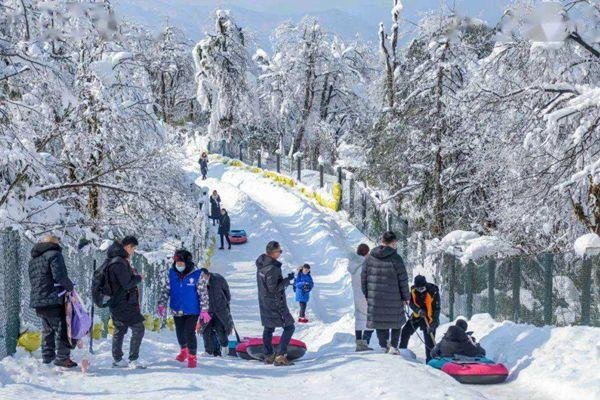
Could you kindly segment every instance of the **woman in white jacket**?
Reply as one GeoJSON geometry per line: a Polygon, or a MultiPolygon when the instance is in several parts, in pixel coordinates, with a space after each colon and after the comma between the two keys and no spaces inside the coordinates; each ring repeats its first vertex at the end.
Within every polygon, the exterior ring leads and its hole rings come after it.
{"type": "Polygon", "coordinates": [[[367,330],[367,302],[361,288],[361,275],[364,259],[369,253],[370,250],[368,245],[361,243],[357,249],[357,254],[360,258],[356,258],[349,263],[348,270],[351,276],[354,301],[355,311],[355,322],[356,350],[357,352],[373,350],[368,345],[374,330],[367,330]]]}

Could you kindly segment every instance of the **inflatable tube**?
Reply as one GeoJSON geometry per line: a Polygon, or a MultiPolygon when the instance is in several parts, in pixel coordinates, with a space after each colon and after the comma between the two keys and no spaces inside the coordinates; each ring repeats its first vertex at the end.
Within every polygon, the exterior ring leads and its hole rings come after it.
{"type": "Polygon", "coordinates": [[[497,363],[471,362],[456,361],[446,363],[442,366],[441,370],[454,378],[459,382],[465,384],[497,384],[505,382],[508,376],[509,372],[507,368],[503,364],[497,363]]]}
{"type": "Polygon", "coordinates": [[[461,358],[443,357],[441,358],[434,358],[429,361],[428,365],[436,369],[440,369],[441,370],[443,366],[447,363],[452,362],[476,362],[488,364],[495,364],[495,362],[485,357],[467,357],[461,358]]]}
{"type": "Polygon", "coordinates": [[[230,242],[233,244],[242,244],[247,242],[247,235],[245,231],[246,230],[231,230],[229,236],[230,242]]]}
{"type": "MultiPolygon", "coordinates": [[[[244,359],[251,359],[262,360],[264,357],[263,338],[246,338],[236,346],[236,350],[239,356],[244,359]],[[247,355],[251,358],[246,358],[247,355]]],[[[291,339],[288,349],[287,355],[288,359],[293,360],[301,358],[306,352],[306,344],[299,340],[291,339]]],[[[274,336],[272,342],[273,346],[275,347],[279,344],[280,336],[274,336]]]]}

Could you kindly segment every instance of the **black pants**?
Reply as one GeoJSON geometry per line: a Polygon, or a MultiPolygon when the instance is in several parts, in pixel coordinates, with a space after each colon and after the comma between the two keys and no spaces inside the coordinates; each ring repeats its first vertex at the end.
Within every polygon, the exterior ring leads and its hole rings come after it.
{"type": "Polygon", "coordinates": [[[427,333],[427,326],[423,318],[416,320],[411,318],[404,326],[402,329],[400,343],[399,348],[407,348],[409,340],[413,333],[415,333],[418,328],[423,332],[423,338],[425,343],[426,355],[426,362],[429,362],[431,358],[431,351],[435,345],[432,337],[431,336],[435,337],[435,330],[432,331],[432,335],[427,333]]]}
{"type": "Polygon", "coordinates": [[[205,345],[205,351],[210,354],[215,356],[219,355],[221,351],[220,347],[228,346],[229,341],[228,338],[228,334],[224,325],[216,315],[215,315],[205,327],[203,331],[203,338],[205,345]]]}
{"type": "Polygon", "coordinates": [[[68,339],[65,310],[63,305],[52,306],[36,308],[36,313],[42,320],[42,343],[41,348],[43,363],[49,363],[53,361],[57,363],[61,363],[69,359],[71,346],[68,339]]]}
{"type": "Polygon", "coordinates": [[[190,355],[196,355],[197,351],[197,342],[195,330],[199,315],[192,315],[174,316],[175,329],[178,342],[181,348],[187,348],[190,355]]]}
{"type": "Polygon", "coordinates": [[[202,169],[201,170],[202,180],[205,180],[206,179],[207,171],[208,170],[202,169]]]}
{"type": "Polygon", "coordinates": [[[220,217],[218,216],[214,217],[214,216],[209,217],[212,219],[212,224],[214,227],[216,222],[217,224],[218,225],[220,221],[220,217]]]}
{"type": "MultiPolygon", "coordinates": [[[[282,355],[287,354],[287,349],[290,341],[295,330],[295,325],[290,325],[283,328],[283,332],[281,336],[280,342],[277,350],[276,355],[282,355]]],[[[273,354],[274,351],[272,343],[272,339],[275,328],[268,327],[264,327],[263,334],[263,340],[264,352],[265,356],[269,356],[273,354]]]]}
{"type": "Polygon", "coordinates": [[[369,344],[371,338],[373,333],[373,330],[366,330],[362,331],[360,330],[356,330],[355,332],[356,340],[365,340],[366,343],[369,344]]]}
{"type": "Polygon", "coordinates": [[[132,325],[128,325],[122,322],[113,319],[114,329],[114,333],[112,341],[112,353],[114,361],[119,362],[123,357],[123,352],[122,350],[124,337],[128,329],[131,329],[132,333],[130,341],[129,356],[129,360],[132,361],[139,359],[139,351],[143,337],[144,337],[145,331],[144,323],[140,322],[132,325]]]}
{"type": "Polygon", "coordinates": [[[228,248],[231,248],[231,244],[229,236],[228,232],[227,234],[219,234],[220,236],[220,240],[221,246],[219,247],[224,248],[224,238],[226,239],[228,246],[228,248]]]}
{"type": "Polygon", "coordinates": [[[380,347],[385,348],[387,347],[389,341],[392,346],[397,348],[400,336],[400,329],[376,329],[376,332],[380,347]],[[390,330],[391,332],[391,339],[390,336],[390,330]]]}
{"type": "Polygon", "coordinates": [[[305,316],[307,304],[306,302],[300,302],[299,301],[300,309],[299,317],[304,318],[305,316]]]}

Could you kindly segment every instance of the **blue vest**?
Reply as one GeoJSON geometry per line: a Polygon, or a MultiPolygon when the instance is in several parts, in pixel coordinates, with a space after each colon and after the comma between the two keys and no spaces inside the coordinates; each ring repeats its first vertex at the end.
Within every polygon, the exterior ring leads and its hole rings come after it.
{"type": "Polygon", "coordinates": [[[200,299],[197,290],[198,281],[202,272],[198,269],[197,269],[182,277],[180,275],[174,268],[169,269],[170,301],[169,307],[175,315],[196,315],[200,314],[200,299]]]}

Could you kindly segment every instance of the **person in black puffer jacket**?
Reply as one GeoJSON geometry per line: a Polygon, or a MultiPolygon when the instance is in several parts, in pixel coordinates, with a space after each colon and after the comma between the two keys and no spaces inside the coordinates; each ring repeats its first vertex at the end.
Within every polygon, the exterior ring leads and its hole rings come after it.
{"type": "Polygon", "coordinates": [[[36,310],[36,314],[42,319],[42,357],[44,365],[53,362],[58,366],[72,368],[78,365],[70,359],[70,352],[71,346],[68,338],[65,309],[65,293],[73,290],[73,284],[68,275],[58,238],[52,235],[46,235],[41,242],[35,245],[31,251],[31,258],[28,270],[31,287],[30,298],[30,306],[36,310]]]}
{"type": "Polygon", "coordinates": [[[446,357],[453,357],[456,355],[460,355],[470,357],[483,357],[486,353],[484,349],[467,333],[468,325],[466,321],[462,319],[456,321],[455,326],[450,326],[440,342],[435,346],[431,352],[431,356],[435,358],[446,357]]]}
{"type": "Polygon", "coordinates": [[[410,298],[408,283],[408,276],[402,259],[396,249],[396,236],[394,232],[388,231],[383,234],[381,245],[373,249],[365,260],[361,275],[361,287],[367,301],[367,328],[376,330],[380,346],[387,349],[390,354],[398,354],[398,346],[400,331],[406,320],[403,306],[408,305],[410,298]]]}
{"type": "Polygon", "coordinates": [[[230,227],[230,218],[225,208],[221,209],[221,217],[219,222],[218,233],[220,236],[220,241],[221,245],[219,249],[224,249],[224,237],[226,240],[228,245],[228,249],[231,249],[231,242],[229,237],[230,227]]]}
{"type": "Polygon", "coordinates": [[[225,357],[228,352],[228,336],[233,331],[234,325],[230,310],[230,306],[231,296],[228,284],[224,277],[217,273],[211,272],[205,268],[200,269],[208,281],[209,313],[212,318],[208,324],[204,327],[203,334],[204,343],[208,353],[214,355],[220,354],[225,357]],[[212,339],[217,338],[217,343],[212,339]]]}

